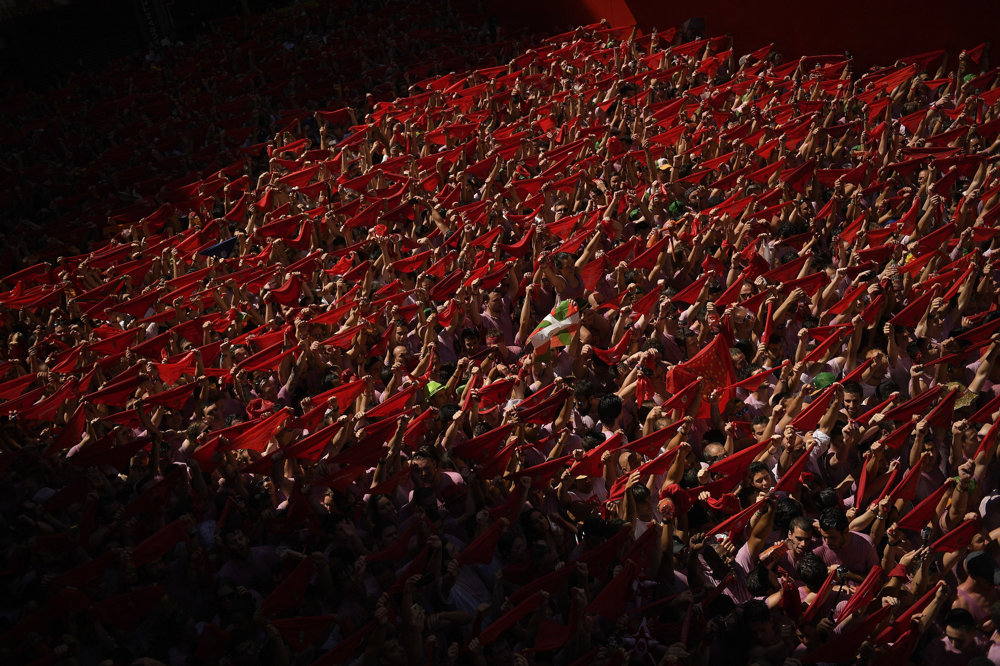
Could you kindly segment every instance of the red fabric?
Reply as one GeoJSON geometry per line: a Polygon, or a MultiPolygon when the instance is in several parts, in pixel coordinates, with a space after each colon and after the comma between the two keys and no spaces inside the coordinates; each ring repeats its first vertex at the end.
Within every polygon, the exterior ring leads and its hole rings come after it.
{"type": "Polygon", "coordinates": [[[365,412],[364,417],[367,419],[382,419],[404,409],[407,402],[422,388],[422,384],[418,383],[411,383],[410,385],[402,389],[392,396],[386,399],[381,403],[365,412]]]}
{"type": "Polygon", "coordinates": [[[808,461],[814,445],[805,450],[800,456],[786,471],[777,482],[771,492],[773,493],[782,492],[792,493],[799,488],[801,475],[808,461]]]}
{"type": "Polygon", "coordinates": [[[959,390],[953,389],[938,403],[924,419],[931,426],[936,426],[948,428],[951,426],[953,409],[956,401],[959,396],[959,390]]]}
{"type": "Polygon", "coordinates": [[[487,627],[479,634],[478,639],[483,646],[488,646],[495,642],[500,636],[504,632],[536,609],[545,600],[540,590],[500,617],[487,627]]]}
{"type": "Polygon", "coordinates": [[[953,481],[949,481],[937,489],[917,505],[897,522],[898,528],[915,531],[919,531],[927,524],[933,520],[937,506],[944,496],[952,491],[953,481]]]}
{"type": "MultiPolygon", "coordinates": [[[[527,399],[516,406],[521,422],[543,424],[552,423],[570,395],[566,389],[561,389],[543,399],[535,400],[527,399]]],[[[536,392],[531,398],[541,394],[536,392]]]]}
{"type": "Polygon", "coordinates": [[[188,523],[180,518],[164,527],[141,542],[133,550],[132,559],[135,566],[140,567],[161,558],[181,541],[188,542],[188,523]]]}
{"type": "Polygon", "coordinates": [[[500,521],[494,522],[460,552],[457,558],[460,564],[489,564],[492,560],[499,540],[506,528],[505,522],[500,521]]]}
{"type": "Polygon", "coordinates": [[[867,607],[874,599],[880,588],[883,571],[880,566],[875,566],[866,576],[862,582],[836,616],[835,622],[839,623],[842,622],[853,613],[867,607]]]}
{"type": "Polygon", "coordinates": [[[934,296],[933,291],[928,291],[917,298],[910,301],[911,302],[888,321],[896,326],[915,327],[924,315],[934,296]]]}
{"type": "Polygon", "coordinates": [[[366,624],[362,626],[359,630],[343,639],[340,643],[313,662],[312,666],[339,666],[349,662],[357,656],[360,646],[365,637],[373,631],[377,625],[377,621],[373,619],[366,624]]]}
{"type": "Polygon", "coordinates": [[[771,439],[766,439],[751,446],[723,458],[713,463],[709,466],[708,471],[714,474],[725,476],[737,476],[742,477],[746,469],[754,459],[764,451],[771,443],[771,439]]]}
{"type": "Polygon", "coordinates": [[[106,599],[91,606],[90,613],[104,623],[113,625],[127,632],[133,631],[138,625],[165,597],[167,593],[163,585],[157,584],[149,587],[139,589],[106,599]]]}
{"type": "Polygon", "coordinates": [[[634,451],[643,455],[652,457],[658,455],[665,444],[676,435],[682,425],[686,422],[682,419],[666,426],[659,430],[634,440],[625,446],[628,450],[634,451]]]}
{"type": "Polygon", "coordinates": [[[617,433],[589,451],[584,454],[582,459],[574,463],[570,469],[570,473],[575,476],[581,476],[598,477],[602,474],[601,465],[601,459],[604,453],[610,451],[614,451],[622,445],[623,437],[620,433],[617,433]]]}
{"type": "Polygon", "coordinates": [[[827,640],[803,655],[802,662],[811,664],[824,662],[853,663],[860,647],[875,628],[891,613],[893,606],[886,605],[852,624],[849,628],[837,635],[836,640],[827,640]]]}
{"type": "Polygon", "coordinates": [[[181,409],[191,397],[198,386],[196,382],[191,382],[148,397],[144,400],[147,405],[161,405],[173,409],[181,409]]]}
{"type": "Polygon", "coordinates": [[[964,521],[946,534],[942,536],[932,543],[930,547],[933,552],[954,552],[966,547],[970,543],[972,539],[982,528],[982,519],[978,516],[964,521]]]}
{"type": "Polygon", "coordinates": [[[817,397],[794,418],[791,423],[792,427],[799,431],[811,431],[815,429],[828,409],[833,397],[835,391],[835,387],[831,386],[826,389],[817,397]]]}
{"type": "MultiPolygon", "coordinates": [[[[685,385],[699,376],[704,378],[702,384],[703,397],[715,390],[719,390],[721,394],[719,400],[720,407],[725,406],[731,398],[733,392],[729,387],[734,383],[735,373],[728,347],[722,335],[718,335],[697,354],[685,363],[676,366],[668,373],[667,390],[675,393],[679,387],[677,381],[683,381],[685,385]],[[685,381],[680,379],[682,373],[686,376],[685,381]]],[[[711,405],[704,399],[696,418],[710,417],[711,405]]]]}
{"type": "Polygon", "coordinates": [[[37,376],[35,373],[29,373],[7,381],[0,384],[0,400],[11,400],[22,395],[26,387],[33,383],[37,376]]]}
{"type": "Polygon", "coordinates": [[[632,533],[627,527],[622,527],[619,531],[599,545],[588,550],[578,557],[574,562],[586,564],[588,568],[588,573],[602,579],[606,579],[610,566],[618,557],[632,533]]]}
{"type": "Polygon", "coordinates": [[[322,341],[322,344],[339,348],[345,350],[349,349],[354,343],[355,339],[359,332],[366,326],[364,322],[342,330],[330,337],[322,341]]]}
{"type": "Polygon", "coordinates": [[[738,513],[709,528],[705,532],[705,536],[710,536],[724,532],[728,532],[731,536],[741,534],[751,519],[754,513],[760,509],[767,500],[765,499],[757,502],[738,513]]]}
{"type": "Polygon", "coordinates": [[[271,370],[275,370],[284,359],[295,352],[296,348],[282,350],[284,344],[282,340],[243,360],[235,366],[235,370],[243,370],[249,373],[257,371],[271,370]]]}
{"type": "Polygon", "coordinates": [[[625,565],[620,573],[611,580],[598,594],[586,609],[586,613],[600,615],[609,619],[615,620],[624,613],[632,583],[638,574],[638,568],[633,562],[629,561],[625,565]]]}
{"type": "Polygon", "coordinates": [[[36,403],[20,410],[17,417],[26,421],[51,421],[64,404],[78,397],[80,393],[80,388],[75,378],[70,378],[70,380],[61,385],[51,395],[36,403]]]}
{"type": "Polygon", "coordinates": [[[138,375],[117,382],[105,384],[101,389],[84,396],[82,400],[86,402],[116,406],[122,406],[134,393],[137,388],[146,380],[138,375]]]}
{"type": "Polygon", "coordinates": [[[834,569],[829,572],[827,577],[814,598],[803,612],[799,619],[799,625],[809,624],[814,620],[819,609],[825,602],[832,588],[833,583],[837,576],[837,570],[834,569]]]}
{"type": "Polygon", "coordinates": [[[671,297],[671,301],[678,303],[683,303],[690,305],[695,303],[699,294],[707,283],[710,277],[708,273],[705,274],[681,290],[671,297]]]}
{"type": "Polygon", "coordinates": [[[874,641],[881,644],[897,641],[910,626],[910,618],[914,615],[920,612],[929,605],[937,592],[938,588],[942,583],[938,583],[929,589],[923,596],[916,600],[913,604],[900,614],[896,618],[892,623],[877,634],[874,641]]]}
{"type": "Polygon", "coordinates": [[[268,597],[263,600],[258,612],[265,617],[280,613],[294,606],[301,604],[311,579],[315,563],[314,559],[307,555],[300,562],[291,573],[278,584],[268,597]]]}
{"type": "Polygon", "coordinates": [[[912,416],[922,414],[938,396],[943,388],[939,385],[926,390],[885,413],[886,419],[897,422],[903,422],[911,420],[912,416]]]}

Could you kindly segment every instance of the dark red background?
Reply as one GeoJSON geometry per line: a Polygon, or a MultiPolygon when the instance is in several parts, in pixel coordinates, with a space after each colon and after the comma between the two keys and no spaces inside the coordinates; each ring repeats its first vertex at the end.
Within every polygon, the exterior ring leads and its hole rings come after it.
{"type": "Polygon", "coordinates": [[[737,54],[746,53],[771,42],[787,57],[814,54],[853,52],[860,67],[890,63],[899,57],[944,48],[956,55],[962,48],[970,48],[1000,35],[1000,0],[913,0],[909,2],[869,0],[805,0],[798,2],[738,2],[722,0],[700,0],[691,3],[639,0],[487,0],[491,10],[505,25],[539,27],[585,24],[606,18],[614,25],[636,23],[645,28],[656,27],[662,30],[696,16],[706,18],[708,35],[732,34],[737,54]]]}

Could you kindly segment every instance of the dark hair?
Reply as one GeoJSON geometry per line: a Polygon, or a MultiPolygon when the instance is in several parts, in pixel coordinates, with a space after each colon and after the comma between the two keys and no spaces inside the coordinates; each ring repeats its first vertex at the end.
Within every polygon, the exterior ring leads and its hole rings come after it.
{"type": "Polygon", "coordinates": [[[583,443],[584,449],[588,451],[594,449],[605,441],[605,437],[601,433],[594,430],[586,430],[581,436],[583,443]]]}
{"type": "Polygon", "coordinates": [[[771,612],[763,601],[754,599],[743,604],[743,619],[745,623],[758,622],[771,622],[771,612]]]}
{"type": "Polygon", "coordinates": [[[803,510],[801,504],[793,498],[789,497],[779,498],[776,504],[775,510],[774,529],[778,530],[781,534],[785,533],[793,520],[803,516],[803,510]]]}
{"type": "Polygon", "coordinates": [[[771,583],[768,569],[763,564],[759,564],[747,574],[745,583],[748,591],[753,597],[762,597],[767,595],[772,591],[773,587],[771,583]]]}
{"type": "Polygon", "coordinates": [[[991,557],[985,553],[979,553],[968,558],[965,566],[968,574],[973,577],[988,580],[992,585],[996,565],[991,557]]]}
{"type": "Polygon", "coordinates": [[[640,484],[631,485],[630,491],[632,494],[633,500],[637,503],[648,501],[650,497],[650,492],[647,486],[640,484]]]}
{"type": "Polygon", "coordinates": [[[788,531],[793,531],[796,529],[800,529],[814,535],[814,527],[813,522],[804,515],[800,515],[791,519],[788,524],[788,531]]]}
{"type": "Polygon", "coordinates": [[[590,380],[584,379],[579,379],[574,382],[573,389],[574,396],[578,398],[589,398],[593,396],[594,392],[593,386],[590,380]]]}
{"type": "Polygon", "coordinates": [[[443,404],[439,409],[439,420],[444,424],[450,424],[455,414],[460,411],[459,405],[452,403],[443,404]]]}
{"type": "Polygon", "coordinates": [[[412,456],[412,460],[422,459],[424,460],[428,460],[436,464],[439,464],[439,458],[436,451],[432,448],[427,446],[420,446],[412,456]]]}
{"type": "Polygon", "coordinates": [[[603,424],[610,425],[619,417],[622,411],[622,400],[617,394],[611,393],[601,396],[598,407],[598,416],[603,424]]]}
{"type": "Polygon", "coordinates": [[[859,395],[863,396],[863,390],[859,382],[853,381],[849,381],[842,384],[843,391],[845,394],[848,393],[855,395],[859,395]]]}
{"type": "Polygon", "coordinates": [[[989,610],[989,614],[995,626],[1000,626],[1000,601],[990,604],[989,610]]]}
{"type": "Polygon", "coordinates": [[[457,364],[452,362],[440,363],[438,370],[438,381],[445,385],[457,369],[457,364]]]}
{"type": "Polygon", "coordinates": [[[716,428],[713,428],[706,430],[702,437],[702,447],[709,443],[715,443],[724,444],[726,437],[724,432],[716,428]]]}
{"type": "Polygon", "coordinates": [[[875,392],[876,399],[880,402],[887,400],[892,393],[898,391],[899,389],[898,385],[893,381],[887,380],[878,385],[875,392]]]}
{"type": "Polygon", "coordinates": [[[558,252],[552,257],[553,263],[557,269],[561,269],[572,264],[573,262],[573,256],[566,252],[558,252]]]}
{"type": "Polygon", "coordinates": [[[825,488],[816,493],[813,499],[816,506],[821,510],[829,508],[840,508],[842,504],[841,499],[835,490],[831,488],[825,488]]]}
{"type": "Polygon", "coordinates": [[[951,608],[945,615],[944,622],[945,626],[960,629],[971,629],[975,628],[975,621],[973,615],[967,609],[961,608],[951,608]]]}
{"type": "Polygon", "coordinates": [[[847,530],[849,522],[845,512],[841,508],[829,507],[824,509],[820,514],[819,521],[820,528],[825,531],[834,531],[843,532],[847,530]]]}
{"type": "Polygon", "coordinates": [[[828,574],[828,568],[824,561],[818,556],[812,553],[805,553],[796,565],[796,576],[805,583],[809,590],[817,593],[822,586],[828,574]]]}

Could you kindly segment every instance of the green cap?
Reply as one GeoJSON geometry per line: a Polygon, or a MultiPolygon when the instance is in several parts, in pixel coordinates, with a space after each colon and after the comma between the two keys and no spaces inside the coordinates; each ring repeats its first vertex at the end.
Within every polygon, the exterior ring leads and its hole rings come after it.
{"type": "Polygon", "coordinates": [[[820,390],[826,388],[835,382],[836,378],[832,372],[822,372],[815,377],[813,381],[814,388],[820,390]]]}

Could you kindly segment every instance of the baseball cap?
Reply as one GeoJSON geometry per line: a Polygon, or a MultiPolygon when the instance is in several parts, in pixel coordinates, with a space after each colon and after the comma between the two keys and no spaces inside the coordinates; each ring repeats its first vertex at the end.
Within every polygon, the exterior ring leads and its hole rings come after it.
{"type": "Polygon", "coordinates": [[[987,553],[980,551],[968,555],[965,560],[965,567],[969,575],[992,581],[994,585],[1000,585],[1000,568],[993,559],[987,553]]]}

